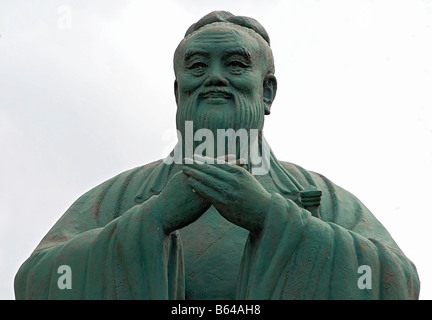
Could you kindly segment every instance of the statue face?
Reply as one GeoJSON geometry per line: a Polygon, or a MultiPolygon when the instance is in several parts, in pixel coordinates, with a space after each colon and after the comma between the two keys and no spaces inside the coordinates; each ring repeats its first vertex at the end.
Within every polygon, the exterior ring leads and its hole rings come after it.
{"type": "Polygon", "coordinates": [[[245,28],[225,23],[215,23],[203,27],[180,44],[176,62],[176,76],[175,91],[178,108],[177,115],[177,129],[183,131],[185,121],[194,121],[194,129],[205,128],[215,131],[219,129],[262,129],[264,120],[264,112],[265,106],[263,93],[265,89],[263,85],[265,77],[263,64],[266,60],[262,44],[250,31],[245,28]]]}

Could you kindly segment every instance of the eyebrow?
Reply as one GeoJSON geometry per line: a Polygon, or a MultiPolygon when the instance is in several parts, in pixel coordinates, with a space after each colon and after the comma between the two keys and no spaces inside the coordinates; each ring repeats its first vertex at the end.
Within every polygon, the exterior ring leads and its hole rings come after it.
{"type": "MultiPolygon", "coordinates": [[[[224,53],[223,58],[226,58],[230,56],[237,55],[241,56],[248,60],[249,62],[251,59],[251,54],[247,49],[240,47],[238,48],[231,49],[224,53]]],[[[187,61],[196,55],[203,56],[208,58],[210,55],[210,53],[206,51],[198,49],[189,49],[185,52],[185,56],[184,60],[187,61]]]]}
{"type": "Polygon", "coordinates": [[[238,48],[232,49],[227,51],[223,56],[225,58],[234,55],[238,55],[243,57],[249,61],[251,60],[251,54],[247,49],[240,47],[238,48]]]}
{"type": "Polygon", "coordinates": [[[187,61],[193,57],[193,56],[198,55],[206,57],[208,57],[211,55],[207,52],[202,50],[196,49],[190,49],[186,51],[184,56],[185,56],[184,60],[187,61]]]}

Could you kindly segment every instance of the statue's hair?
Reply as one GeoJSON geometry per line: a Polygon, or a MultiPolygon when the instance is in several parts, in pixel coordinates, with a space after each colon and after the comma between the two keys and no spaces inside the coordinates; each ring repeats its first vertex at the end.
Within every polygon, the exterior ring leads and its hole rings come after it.
{"type": "Polygon", "coordinates": [[[267,43],[270,47],[270,39],[268,34],[262,25],[256,20],[252,18],[248,17],[240,16],[236,16],[229,12],[225,11],[213,11],[202,18],[197,22],[190,26],[185,35],[185,38],[190,34],[204,26],[212,23],[219,22],[226,22],[241,26],[252,30],[259,34],[267,43]]]}
{"type": "MultiPolygon", "coordinates": [[[[225,11],[214,11],[202,17],[198,22],[191,25],[186,32],[183,41],[189,37],[201,28],[207,25],[214,23],[229,23],[252,30],[251,33],[257,34],[257,38],[264,40],[263,45],[268,54],[267,67],[267,74],[274,74],[275,71],[273,55],[270,46],[270,40],[269,36],[267,32],[261,24],[256,20],[252,18],[248,17],[240,16],[236,16],[229,12],[225,11]]],[[[176,50],[174,57],[174,69],[176,66],[176,58],[180,45],[176,50]]]]}

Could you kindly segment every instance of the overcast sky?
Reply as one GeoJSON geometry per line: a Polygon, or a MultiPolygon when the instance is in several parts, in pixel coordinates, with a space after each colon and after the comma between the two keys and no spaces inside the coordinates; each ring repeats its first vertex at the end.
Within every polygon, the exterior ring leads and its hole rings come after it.
{"type": "Polygon", "coordinates": [[[200,1],[65,1],[35,1],[0,1],[0,299],[14,299],[13,279],[18,269],[57,220],[78,197],[91,188],[119,173],[164,157],[173,142],[176,109],[173,91],[173,53],[188,27],[210,11],[223,10],[256,18],[268,30],[275,58],[278,89],[271,115],[267,117],[264,132],[277,157],[322,174],[358,197],[385,226],[406,255],[416,264],[421,282],[421,299],[432,299],[431,215],[432,143],[432,0],[372,0],[200,1]]]}

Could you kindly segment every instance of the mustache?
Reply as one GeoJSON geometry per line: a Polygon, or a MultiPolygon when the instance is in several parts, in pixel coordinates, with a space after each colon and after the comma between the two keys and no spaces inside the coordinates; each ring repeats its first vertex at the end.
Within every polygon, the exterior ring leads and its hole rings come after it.
{"type": "Polygon", "coordinates": [[[198,93],[198,97],[202,99],[205,98],[216,98],[220,97],[225,98],[231,98],[235,95],[229,89],[223,88],[206,88],[208,89],[204,89],[202,92],[198,93]]]}

